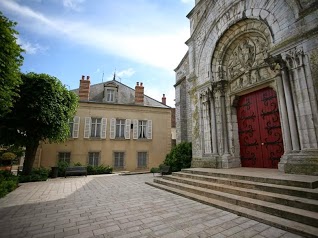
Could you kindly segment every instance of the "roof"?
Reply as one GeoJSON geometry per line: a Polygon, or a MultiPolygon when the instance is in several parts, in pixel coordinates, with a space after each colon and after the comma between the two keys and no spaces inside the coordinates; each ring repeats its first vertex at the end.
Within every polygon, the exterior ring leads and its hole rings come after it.
{"type": "MultiPolygon", "coordinates": [[[[108,103],[103,101],[104,95],[104,89],[105,85],[111,85],[113,88],[116,84],[118,92],[117,101],[115,104],[134,105],[141,105],[135,103],[135,90],[124,84],[116,80],[113,80],[93,85],[91,85],[90,88],[89,102],[106,103],[108,103]]],[[[155,107],[166,108],[170,108],[170,107],[146,95],[144,95],[144,102],[143,106],[155,107]]],[[[79,88],[75,89],[70,91],[72,91],[78,95],[79,93],[79,88]]],[[[115,103],[110,103],[113,104],[115,103]]]]}

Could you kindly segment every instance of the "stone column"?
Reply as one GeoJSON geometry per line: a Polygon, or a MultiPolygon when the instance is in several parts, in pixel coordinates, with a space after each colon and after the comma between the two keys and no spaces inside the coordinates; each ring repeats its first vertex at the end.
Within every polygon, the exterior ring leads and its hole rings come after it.
{"type": "Polygon", "coordinates": [[[216,90],[218,90],[220,94],[220,100],[221,118],[222,122],[221,125],[222,137],[223,151],[223,155],[229,155],[229,146],[228,131],[227,124],[226,109],[226,105],[225,92],[227,84],[227,81],[225,80],[221,80],[217,82],[216,83],[216,90]]]}
{"type": "Polygon", "coordinates": [[[211,92],[210,97],[211,97],[210,104],[211,121],[211,125],[212,143],[212,154],[216,155],[217,153],[218,155],[217,140],[217,130],[216,117],[214,101],[213,92],[211,92]]]}
{"type": "Polygon", "coordinates": [[[292,151],[292,149],[291,136],[289,123],[287,113],[286,103],[284,95],[285,94],[284,91],[282,80],[282,76],[280,74],[277,79],[278,94],[279,98],[280,108],[280,113],[282,120],[283,133],[284,137],[285,147],[285,153],[292,151]]]}
{"type": "Polygon", "coordinates": [[[291,135],[292,149],[294,151],[299,151],[300,149],[298,130],[296,122],[296,118],[294,108],[292,94],[290,83],[290,79],[289,79],[287,67],[283,67],[282,70],[282,78],[283,84],[286,100],[287,111],[291,135]]]}

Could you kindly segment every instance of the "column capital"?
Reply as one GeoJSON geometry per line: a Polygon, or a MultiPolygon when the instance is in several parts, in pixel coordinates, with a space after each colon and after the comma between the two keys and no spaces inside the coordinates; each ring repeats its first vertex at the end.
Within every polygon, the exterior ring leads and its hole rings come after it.
{"type": "Polygon", "coordinates": [[[222,97],[223,95],[224,97],[224,95],[228,86],[228,81],[226,80],[222,80],[218,81],[212,83],[213,92],[220,92],[222,97]]]}

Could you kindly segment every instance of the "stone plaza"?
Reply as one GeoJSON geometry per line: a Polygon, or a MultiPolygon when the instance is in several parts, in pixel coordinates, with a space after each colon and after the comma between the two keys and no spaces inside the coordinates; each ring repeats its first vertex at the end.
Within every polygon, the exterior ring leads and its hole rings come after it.
{"type": "Polygon", "coordinates": [[[122,238],[135,237],[226,237],[250,237],[259,238],[266,237],[271,238],[276,237],[295,238],[300,236],[216,208],[187,199],[177,195],[154,188],[144,184],[153,180],[153,174],[123,175],[102,175],[51,179],[47,181],[21,184],[17,189],[0,200],[0,238],[7,238],[11,237],[20,238],[32,238],[41,237],[52,238],[67,237],[71,238],[98,237],[118,237],[122,238]]]}

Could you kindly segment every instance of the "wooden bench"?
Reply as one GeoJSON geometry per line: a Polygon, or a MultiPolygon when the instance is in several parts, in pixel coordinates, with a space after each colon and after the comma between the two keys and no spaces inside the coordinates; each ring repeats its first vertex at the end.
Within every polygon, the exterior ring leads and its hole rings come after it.
{"type": "MultiPolygon", "coordinates": [[[[159,169],[159,171],[158,171],[161,175],[162,177],[164,174],[168,174],[170,171],[170,166],[169,166],[163,165],[165,166],[160,166],[159,169]]],[[[154,172],[153,175],[154,177],[154,172]]]]}
{"type": "Polygon", "coordinates": [[[83,166],[74,166],[70,167],[67,167],[65,170],[65,179],[67,175],[83,175],[87,176],[87,167],[83,166]]]}

